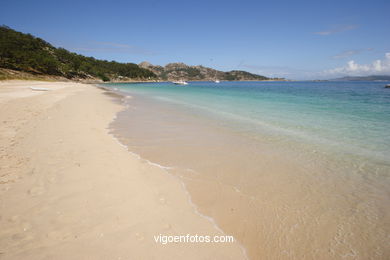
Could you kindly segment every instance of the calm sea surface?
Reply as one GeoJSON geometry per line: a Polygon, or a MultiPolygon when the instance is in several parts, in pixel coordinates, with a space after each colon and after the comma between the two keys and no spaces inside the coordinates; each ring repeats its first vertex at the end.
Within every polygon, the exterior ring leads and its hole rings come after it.
{"type": "Polygon", "coordinates": [[[120,113],[112,126],[112,133],[132,151],[152,162],[168,167],[168,171],[182,180],[199,212],[213,218],[219,227],[229,234],[233,234],[247,250],[248,256],[253,259],[390,259],[390,89],[384,89],[385,82],[220,82],[191,82],[186,86],[178,86],[170,83],[104,84],[116,91],[133,98],[124,99],[129,108],[120,113]]]}

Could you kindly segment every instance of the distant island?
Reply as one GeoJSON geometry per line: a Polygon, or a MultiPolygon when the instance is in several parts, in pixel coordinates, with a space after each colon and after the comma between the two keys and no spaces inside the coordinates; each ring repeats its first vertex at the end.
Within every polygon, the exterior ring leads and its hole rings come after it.
{"type": "Polygon", "coordinates": [[[369,76],[348,76],[340,78],[332,79],[332,81],[390,81],[390,75],[371,75],[369,76]]]}
{"type": "Polygon", "coordinates": [[[261,80],[284,80],[277,78],[272,79],[264,76],[254,74],[244,71],[235,70],[227,72],[220,71],[202,66],[190,66],[183,63],[171,63],[165,66],[153,65],[147,62],[143,62],[138,65],[133,63],[121,63],[113,61],[101,60],[71,52],[63,48],[57,48],[45,41],[30,34],[18,32],[6,26],[0,26],[0,79],[49,79],[110,82],[137,81],[196,80],[227,80],[231,81],[248,80],[258,81],[261,80]]]}

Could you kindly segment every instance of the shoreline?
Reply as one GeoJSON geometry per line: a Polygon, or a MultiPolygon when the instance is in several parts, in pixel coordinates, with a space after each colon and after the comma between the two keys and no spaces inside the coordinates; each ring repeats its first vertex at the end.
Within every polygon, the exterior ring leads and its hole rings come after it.
{"type": "MultiPolygon", "coordinates": [[[[173,167],[165,166],[142,157],[142,156],[134,151],[131,151],[129,147],[125,144],[121,142],[120,138],[114,134],[115,127],[112,125],[116,122],[118,113],[123,112],[129,108],[129,104],[126,104],[126,98],[134,98],[126,94],[126,93],[113,88],[107,87],[97,84],[95,86],[100,89],[108,92],[105,93],[114,96],[115,101],[125,106],[123,110],[117,113],[113,118],[109,125],[110,132],[110,136],[121,146],[128,151],[131,155],[136,157],[138,160],[143,161],[155,167],[161,168],[167,174],[172,178],[180,182],[186,194],[189,203],[193,209],[195,213],[212,224],[217,230],[225,235],[229,235],[221,228],[213,217],[203,214],[197,204],[193,202],[193,199],[186,185],[185,181],[176,175],[174,175],[168,171],[175,168],[173,167]]],[[[239,242],[237,242],[243,253],[245,257],[245,259],[249,259],[247,250],[244,245],[239,242]]]]}
{"type": "Polygon", "coordinates": [[[0,189],[1,197],[0,240],[2,245],[1,252],[2,259],[41,259],[45,257],[60,259],[91,257],[97,259],[152,258],[158,256],[165,259],[171,259],[178,256],[194,259],[205,257],[217,259],[245,259],[239,243],[211,244],[202,243],[158,245],[153,239],[153,235],[176,235],[187,234],[222,235],[209,221],[196,214],[180,182],[163,170],[139,160],[118,143],[109,132],[109,125],[119,111],[123,110],[123,105],[117,104],[99,87],[78,83],[23,81],[2,81],[0,85],[0,103],[3,120],[0,130],[2,135],[0,164],[2,169],[0,189]],[[31,85],[50,88],[50,91],[33,91],[27,87],[31,85]]]}
{"type": "MultiPolygon", "coordinates": [[[[164,166],[157,163],[151,161],[130,150],[129,147],[124,144],[116,137],[112,134],[110,134],[115,141],[121,146],[125,149],[133,156],[137,158],[138,160],[143,161],[152,166],[160,168],[169,176],[177,181],[179,181],[187,197],[188,202],[191,206],[194,212],[202,218],[206,220],[213,225],[214,228],[224,235],[228,235],[218,224],[214,218],[210,216],[204,214],[200,211],[199,206],[194,203],[191,195],[187,187],[185,182],[177,176],[173,175],[166,170],[172,169],[172,167],[164,166]]],[[[249,259],[247,252],[247,249],[239,242],[237,242],[237,243],[244,255],[245,259],[249,259]]],[[[112,122],[114,122],[116,118],[114,118],[112,122]]]]}
{"type": "MultiPolygon", "coordinates": [[[[197,111],[192,114],[183,107],[144,96],[136,91],[123,92],[118,86],[118,91],[132,96],[129,109],[120,113],[113,128],[118,139],[142,157],[162,165],[172,166],[168,170],[172,175],[182,178],[191,199],[201,213],[212,218],[224,231],[233,234],[245,247],[250,257],[254,259],[258,257],[286,259],[304,257],[323,259],[331,257],[336,258],[348,253],[346,248],[333,243],[336,236],[347,236],[351,233],[362,234],[348,237],[347,243],[362,257],[369,257],[377,246],[386,254],[385,239],[381,234],[386,229],[384,224],[385,218],[374,220],[378,225],[377,230],[369,226],[372,216],[386,214],[386,208],[373,205],[386,205],[385,190],[374,176],[358,174],[371,169],[368,163],[361,169],[345,163],[342,158],[325,157],[310,147],[301,146],[294,142],[293,149],[288,145],[279,147],[275,140],[267,140],[266,135],[260,135],[256,143],[253,138],[247,139],[237,135],[219,125],[213,120],[198,116],[197,111]],[[364,205],[365,209],[359,216],[350,215],[356,205],[364,205]],[[339,233],[339,225],[348,225],[348,230],[339,233]],[[365,246],[360,245],[362,236],[369,238],[365,246]],[[376,194],[377,198],[366,197],[368,191],[376,194]],[[351,193],[363,194],[352,198],[351,193]],[[354,222],[348,222],[352,218],[356,218],[354,222]],[[279,243],[283,237],[283,244],[279,243]]],[[[110,85],[114,90],[116,85],[110,85]]],[[[162,93],[157,96],[165,97],[162,93]]]]}

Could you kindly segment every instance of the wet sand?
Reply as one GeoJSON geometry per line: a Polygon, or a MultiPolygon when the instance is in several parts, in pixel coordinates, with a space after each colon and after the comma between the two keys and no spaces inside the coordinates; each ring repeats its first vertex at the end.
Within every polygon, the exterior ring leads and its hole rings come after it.
{"type": "Polygon", "coordinates": [[[211,221],[197,213],[180,181],[170,175],[166,171],[132,155],[111,136],[107,127],[117,112],[125,108],[113,100],[115,97],[104,95],[104,91],[93,86],[73,83],[60,83],[17,81],[0,82],[0,135],[0,259],[241,259],[245,258],[242,248],[238,243],[227,244],[207,244],[175,243],[164,245],[155,243],[153,236],[161,234],[166,235],[181,235],[190,234],[219,235],[223,234],[211,221]],[[29,86],[48,88],[50,91],[32,91],[29,86]]]}

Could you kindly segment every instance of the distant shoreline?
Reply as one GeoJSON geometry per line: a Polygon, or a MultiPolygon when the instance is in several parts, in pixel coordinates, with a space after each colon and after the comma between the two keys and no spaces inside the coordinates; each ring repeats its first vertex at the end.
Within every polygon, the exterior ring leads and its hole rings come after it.
{"type": "MultiPolygon", "coordinates": [[[[95,79],[79,79],[81,78],[70,79],[63,77],[44,74],[34,74],[26,72],[19,71],[2,68],[0,68],[0,81],[9,80],[22,80],[45,81],[68,82],[74,82],[88,84],[116,83],[148,83],[171,82],[178,79],[162,80],[150,79],[151,80],[139,79],[132,79],[118,80],[106,81],[95,79]]],[[[257,80],[219,80],[222,82],[258,82],[291,81],[286,79],[271,79],[261,80],[255,79],[257,80]]],[[[194,80],[184,79],[185,81],[192,82],[207,82],[214,81],[214,79],[210,79],[194,80]]]]}

